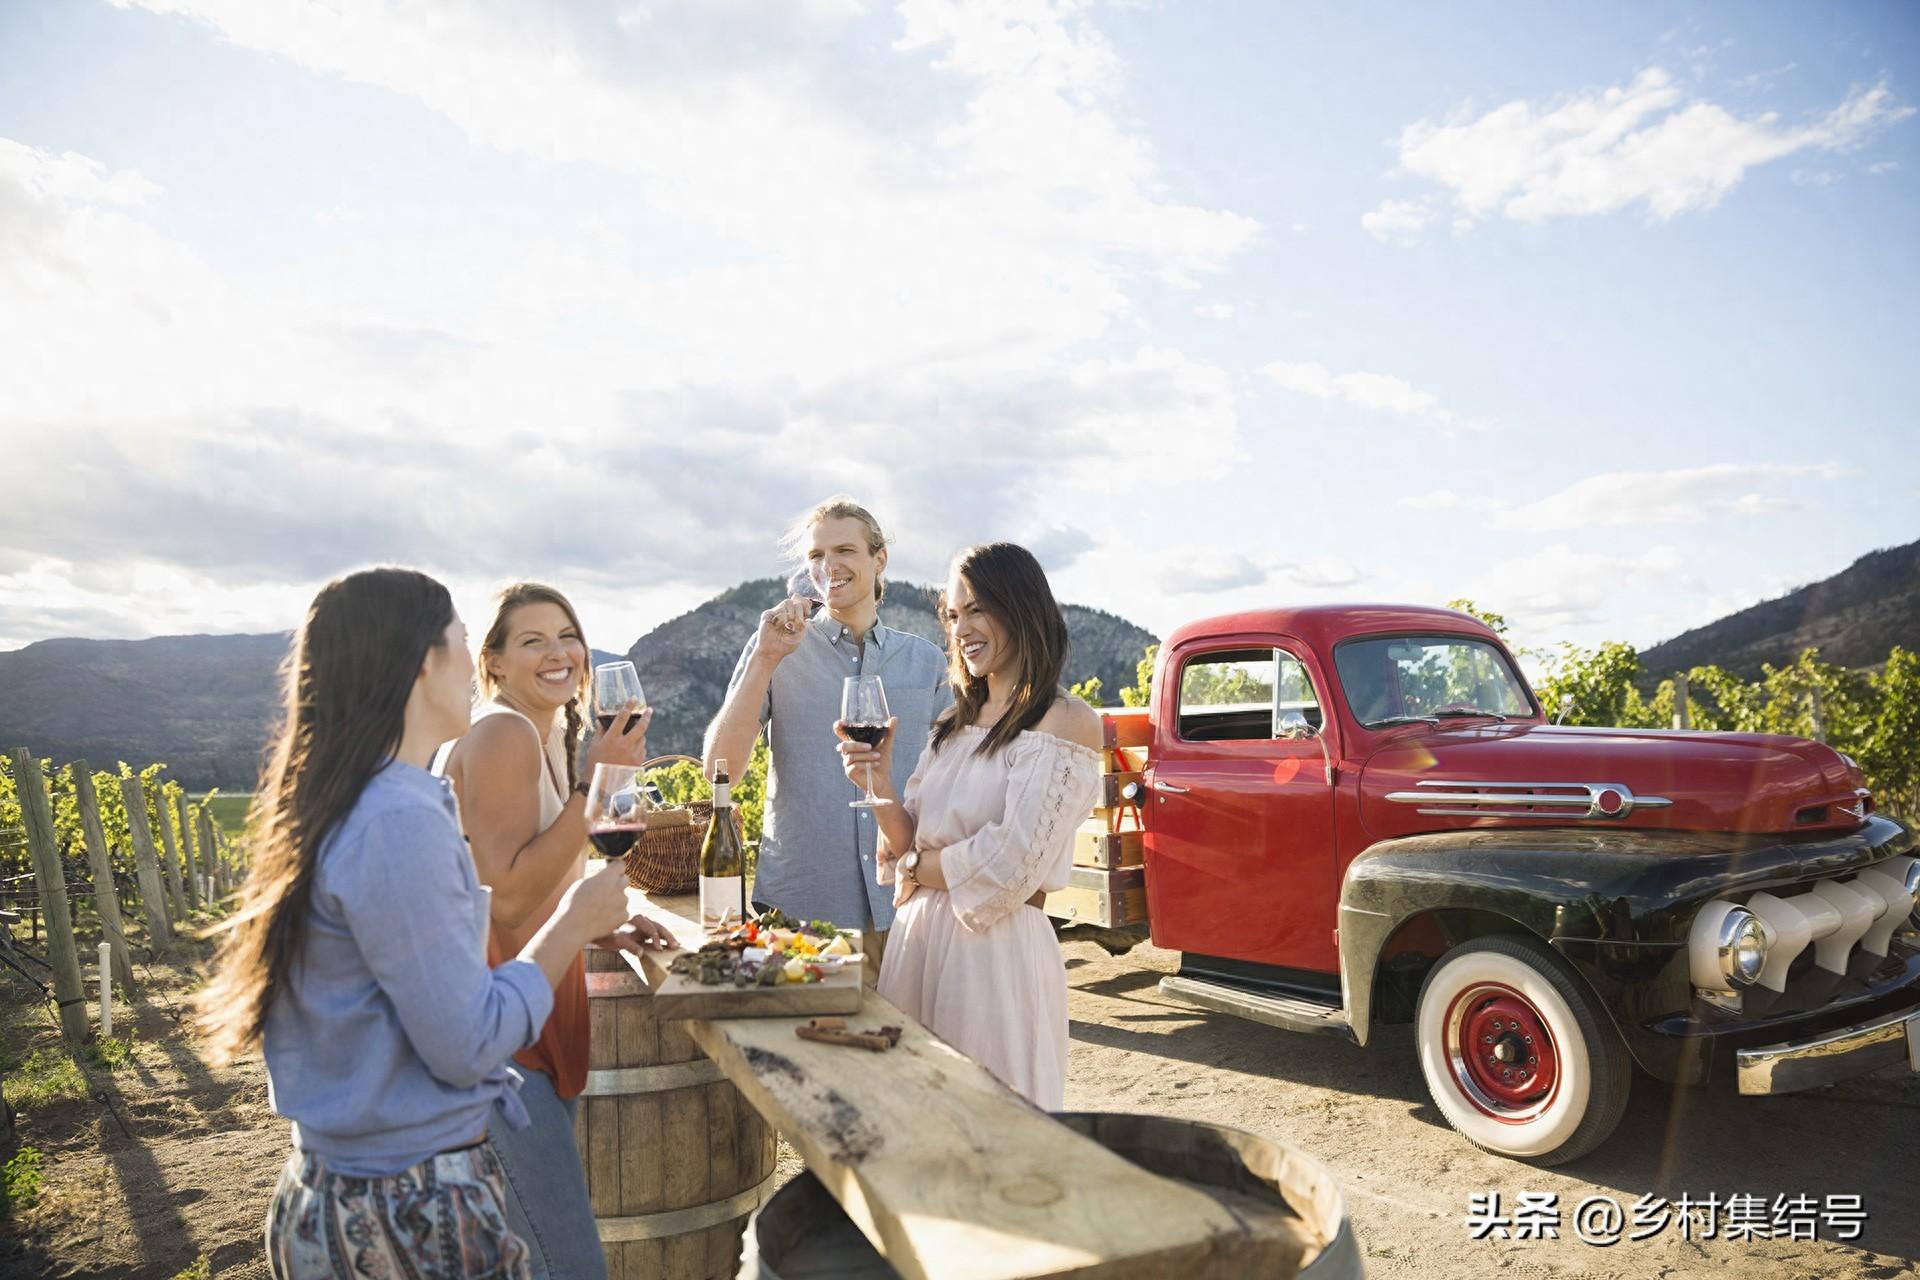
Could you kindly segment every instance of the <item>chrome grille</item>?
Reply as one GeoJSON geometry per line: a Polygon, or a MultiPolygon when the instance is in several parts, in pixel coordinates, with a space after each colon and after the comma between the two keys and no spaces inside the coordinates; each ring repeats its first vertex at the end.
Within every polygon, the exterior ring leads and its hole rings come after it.
{"type": "Polygon", "coordinates": [[[1393,803],[1419,806],[1417,812],[1424,815],[1559,820],[1622,820],[1638,809],[1669,808],[1671,799],[1655,796],[1636,796],[1625,784],[1598,782],[1508,782],[1428,780],[1416,784],[1415,790],[1390,792],[1385,798],[1393,803]]]}

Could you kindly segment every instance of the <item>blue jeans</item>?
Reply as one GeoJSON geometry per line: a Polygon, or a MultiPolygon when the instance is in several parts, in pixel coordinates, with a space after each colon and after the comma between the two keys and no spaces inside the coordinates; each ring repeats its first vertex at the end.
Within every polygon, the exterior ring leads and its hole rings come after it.
{"type": "Polygon", "coordinates": [[[529,1246],[534,1280],[606,1280],[605,1260],[574,1135],[575,1100],[560,1100],[550,1077],[541,1071],[516,1064],[515,1068],[525,1079],[519,1095],[532,1121],[525,1130],[509,1130],[496,1108],[489,1133],[505,1173],[507,1225],[529,1246]]]}

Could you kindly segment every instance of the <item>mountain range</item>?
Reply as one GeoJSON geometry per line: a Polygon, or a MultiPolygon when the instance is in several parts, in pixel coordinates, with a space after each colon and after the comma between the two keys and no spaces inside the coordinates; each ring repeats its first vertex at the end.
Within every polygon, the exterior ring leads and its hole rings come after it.
{"type": "Polygon", "coordinates": [[[1920,647],[1920,540],[1867,554],[1837,575],[1753,606],[1649,648],[1642,653],[1643,678],[1648,685],[1699,665],[1716,665],[1750,680],[1759,677],[1762,665],[1787,666],[1807,647],[1818,647],[1822,660],[1851,668],[1879,667],[1896,644],[1912,650],[1920,647]]]}
{"type": "MultiPolygon", "coordinates": [[[[82,758],[98,769],[124,761],[138,767],[159,759],[189,789],[251,790],[267,737],[278,711],[278,668],[288,652],[290,633],[256,635],[190,635],[137,640],[52,639],[0,654],[0,750],[22,745],[61,764],[82,758]]],[[[762,612],[783,596],[784,582],[770,578],[741,584],[641,636],[628,653],[638,668],[656,716],[648,740],[655,753],[697,753],[705,726],[719,706],[737,657],[762,612]]],[[[1136,664],[1153,635],[1112,614],[1074,605],[1064,606],[1072,642],[1067,678],[1074,683],[1098,675],[1109,692],[1134,681],[1136,664]]],[[[905,583],[892,583],[881,611],[883,624],[940,642],[930,591],[905,583]]],[[[621,656],[595,650],[595,664],[621,656]]]]}
{"type": "MultiPolygon", "coordinates": [[[[166,761],[173,776],[191,788],[251,789],[277,703],[277,668],[287,652],[288,634],[171,636],[144,640],[53,639],[0,654],[0,749],[23,745],[60,763],[83,757],[96,767],[166,761]]],[[[1878,666],[1895,644],[1920,650],[1920,541],[1866,555],[1841,573],[1658,644],[1641,654],[1647,681],[1710,662],[1751,679],[1765,662],[1781,666],[1812,645],[1829,661],[1852,667],[1878,666]]],[[[783,596],[784,583],[772,578],[745,582],[648,632],[629,649],[656,713],[649,744],[658,753],[694,754],[759,614],[783,596]]],[[[1068,680],[1100,677],[1109,700],[1135,680],[1136,664],[1153,635],[1116,615],[1071,604],[1064,609],[1072,642],[1068,680]]],[[[881,610],[883,623],[940,642],[931,591],[910,584],[894,583],[881,610]]],[[[596,664],[617,655],[595,651],[596,664]]]]}

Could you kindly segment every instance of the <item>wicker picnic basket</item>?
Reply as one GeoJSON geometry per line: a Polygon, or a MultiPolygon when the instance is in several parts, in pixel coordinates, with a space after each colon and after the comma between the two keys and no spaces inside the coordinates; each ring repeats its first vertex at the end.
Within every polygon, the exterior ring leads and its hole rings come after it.
{"type": "MultiPolygon", "coordinates": [[[[689,893],[698,887],[700,849],[714,809],[710,799],[689,801],[686,805],[654,807],[647,814],[647,826],[624,859],[628,883],[646,892],[667,895],[689,893]]],[[[685,755],[663,755],[643,762],[642,770],[684,761],[700,766],[699,759],[685,755]]],[[[732,817],[737,831],[745,838],[738,806],[733,807],[732,817]]]]}

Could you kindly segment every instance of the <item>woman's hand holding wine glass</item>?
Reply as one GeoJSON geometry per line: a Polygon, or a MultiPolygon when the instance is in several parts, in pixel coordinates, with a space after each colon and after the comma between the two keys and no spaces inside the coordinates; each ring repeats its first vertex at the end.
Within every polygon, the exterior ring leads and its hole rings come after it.
{"type": "Polygon", "coordinates": [[[596,667],[593,678],[595,717],[598,732],[586,755],[589,768],[599,764],[620,765],[638,765],[647,759],[646,734],[652,715],[632,662],[620,661],[596,667]]]}
{"type": "Polygon", "coordinates": [[[893,802],[893,730],[898,722],[887,711],[887,691],[876,676],[849,676],[841,694],[841,717],[832,730],[840,738],[841,766],[854,785],[866,784],[866,793],[852,803],[852,808],[868,808],[893,802]]]}
{"type": "Polygon", "coordinates": [[[636,764],[594,763],[586,798],[585,817],[589,838],[602,855],[611,862],[623,858],[645,829],[647,804],[641,771],[636,764]]]}

